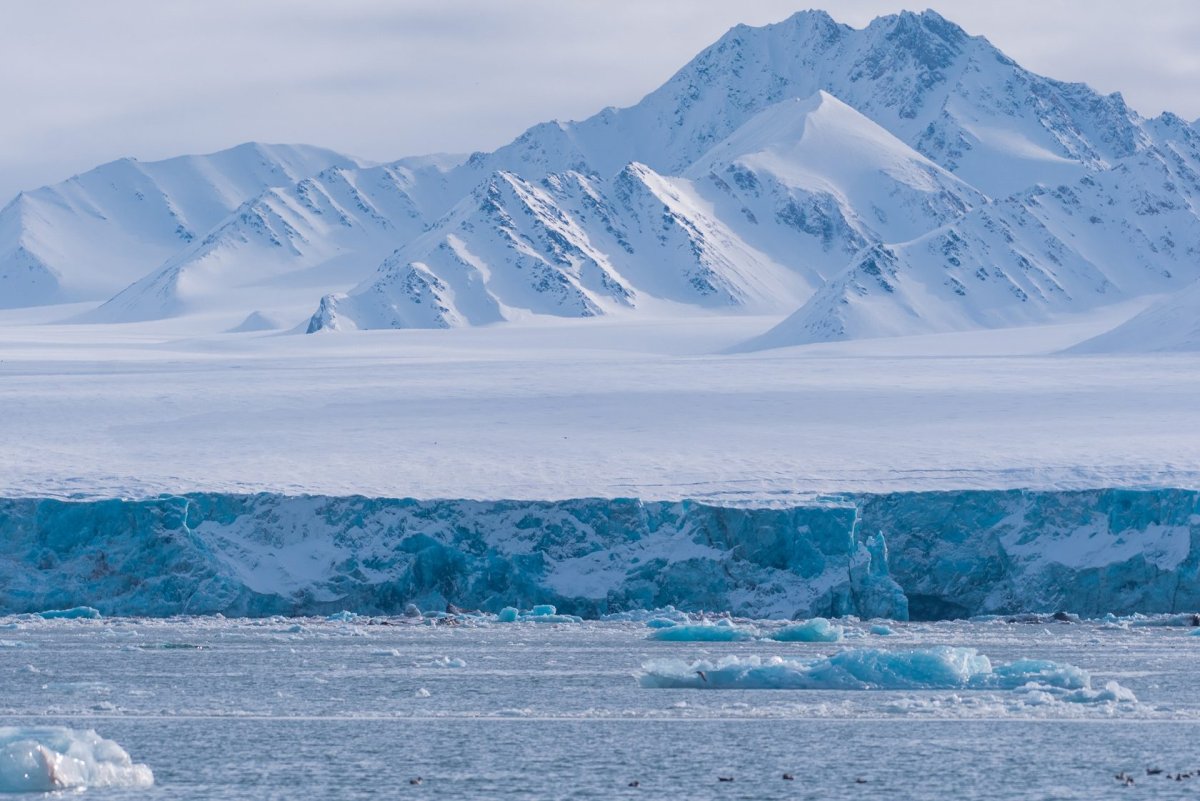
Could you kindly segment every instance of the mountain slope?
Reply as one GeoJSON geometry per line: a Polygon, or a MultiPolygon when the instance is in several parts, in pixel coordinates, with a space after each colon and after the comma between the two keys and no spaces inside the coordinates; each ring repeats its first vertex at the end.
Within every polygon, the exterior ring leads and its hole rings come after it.
{"type": "Polygon", "coordinates": [[[1076,353],[1097,353],[1189,351],[1200,351],[1200,280],[1180,291],[1158,301],[1114,329],[1077,345],[1070,351],[1076,353]]]}
{"type": "Polygon", "coordinates": [[[475,176],[499,168],[534,176],[567,169],[612,174],[631,161],[641,161],[662,174],[679,174],[759,111],[784,99],[808,97],[823,89],[849,104],[920,152],[992,195],[1004,195],[1050,177],[1056,183],[1136,152],[1147,140],[1138,118],[1119,95],[1101,96],[1084,85],[1060,83],[1024,70],[982,37],[972,37],[934,12],[881,17],[862,30],[839,24],[823,11],[805,11],[779,23],[758,28],[739,25],[701,53],[663,85],[631,108],[606,110],[580,123],[542,123],[493,154],[477,154],[459,170],[475,176]]]}
{"type": "Polygon", "coordinates": [[[387,253],[422,230],[421,215],[407,191],[411,176],[397,165],[357,169],[333,167],[287,188],[272,188],[240,206],[209,233],[81,319],[91,322],[126,322],[155,319],[209,309],[223,309],[241,316],[263,307],[302,304],[332,287],[351,287],[387,253]]]}
{"type": "Polygon", "coordinates": [[[630,163],[610,182],[576,172],[549,175],[535,186],[511,173],[498,173],[424,236],[390,256],[375,276],[346,295],[325,297],[309,328],[442,327],[512,319],[524,312],[587,316],[635,308],[650,299],[702,307],[777,311],[803,299],[870,241],[916,235],[956,218],[987,199],[833,97],[821,92],[809,99],[784,101],[757,114],[679,177],[664,177],[642,164],[630,163]]]}
{"type": "Polygon", "coordinates": [[[354,161],[333,151],[304,146],[248,144],[217,153],[149,162],[121,159],[57,184],[21,194],[0,211],[0,307],[6,307],[103,298],[139,278],[207,231],[241,204],[269,187],[290,185],[331,165],[352,166],[354,161]]]}

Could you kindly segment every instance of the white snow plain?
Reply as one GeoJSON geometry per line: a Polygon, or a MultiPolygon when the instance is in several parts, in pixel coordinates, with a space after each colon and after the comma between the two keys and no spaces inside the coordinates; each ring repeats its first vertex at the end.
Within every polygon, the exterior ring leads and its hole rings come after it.
{"type": "Polygon", "coordinates": [[[1061,353],[1142,311],[1144,304],[1127,304],[1040,327],[835,343],[735,355],[729,349],[778,323],[779,317],[696,315],[656,319],[532,320],[476,329],[350,332],[304,336],[281,330],[210,334],[240,323],[191,317],[155,323],[93,325],[61,324],[78,306],[0,311],[0,494],[11,496],[137,496],[188,491],[360,494],[375,496],[540,499],[594,496],[765,502],[824,492],[990,488],[1076,488],[1110,486],[1200,486],[1200,435],[1195,424],[1195,399],[1200,396],[1200,354],[1097,355],[1061,353]]]}

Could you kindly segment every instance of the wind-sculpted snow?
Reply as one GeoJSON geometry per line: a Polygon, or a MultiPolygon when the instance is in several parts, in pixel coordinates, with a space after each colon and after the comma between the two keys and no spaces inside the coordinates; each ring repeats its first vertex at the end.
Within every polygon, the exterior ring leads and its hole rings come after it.
{"type": "Polygon", "coordinates": [[[148,766],[134,763],[127,752],[116,743],[101,737],[94,731],[79,731],[62,727],[0,727],[0,793],[39,793],[107,787],[147,788],[153,785],[155,777],[148,766]]]}
{"type": "Polygon", "coordinates": [[[802,659],[785,657],[729,656],[713,661],[703,660],[692,662],[676,659],[652,660],[644,663],[639,681],[643,687],[668,689],[763,690],[1006,690],[1042,694],[1048,698],[1072,702],[1133,703],[1137,699],[1131,691],[1111,681],[1101,690],[1093,689],[1090,673],[1076,666],[1044,660],[1023,660],[996,664],[973,648],[938,646],[933,648],[891,651],[872,649],[848,649],[827,657],[802,659]]]}
{"type": "MultiPolygon", "coordinates": [[[[104,615],[385,613],[401,614],[410,603],[422,609],[513,609],[513,620],[543,616],[515,611],[540,606],[550,622],[644,609],[721,610],[756,618],[866,617],[927,619],[1067,610],[1084,615],[1190,612],[1200,608],[1200,492],[1181,490],[1099,490],[1072,492],[977,491],[850,496],[776,508],[734,508],[696,502],[646,502],[628,499],[585,499],[553,502],[384,499],[197,494],[144,500],[72,501],[21,499],[0,502],[0,612],[35,612],[90,607],[104,615]]],[[[681,636],[679,625],[656,630],[670,640],[681,636]]]]}

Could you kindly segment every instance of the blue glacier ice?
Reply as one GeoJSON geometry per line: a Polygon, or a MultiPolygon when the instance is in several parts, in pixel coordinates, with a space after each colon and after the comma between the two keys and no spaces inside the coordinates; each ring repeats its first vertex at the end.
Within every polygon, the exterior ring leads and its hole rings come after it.
{"type": "Polygon", "coordinates": [[[879,636],[890,636],[894,634],[894,630],[890,626],[883,624],[876,624],[871,626],[869,630],[871,634],[879,636]]]}
{"type": "Polygon", "coordinates": [[[102,738],[93,730],[82,731],[61,727],[0,727],[0,793],[43,793],[92,787],[121,787],[144,788],[154,784],[153,772],[145,765],[135,764],[130,757],[116,742],[102,738]]]}
{"type": "Polygon", "coordinates": [[[826,618],[813,618],[813,619],[777,630],[768,635],[769,639],[784,642],[840,642],[845,634],[842,626],[830,623],[826,618]]]}
{"type": "Polygon", "coordinates": [[[758,631],[752,628],[735,626],[703,623],[705,624],[680,624],[655,630],[646,639],[670,642],[742,642],[758,638],[758,631]]]}
{"type": "Polygon", "coordinates": [[[39,613],[42,618],[47,619],[99,619],[103,616],[97,609],[87,606],[79,606],[68,609],[52,610],[47,610],[39,613]]]}
{"type": "Polygon", "coordinates": [[[1189,490],[1146,490],[917,492],[820,498],[766,507],[612,499],[545,501],[416,500],[310,496],[199,494],[132,500],[0,499],[0,614],[91,607],[106,615],[327,615],[345,610],[364,615],[401,614],[410,603],[430,611],[455,606],[492,613],[549,604],[564,616],[594,617],[673,607],[684,613],[723,609],[741,617],[792,619],[855,615],[862,618],[929,619],[1068,610],[1085,616],[1178,613],[1200,610],[1200,493],[1189,490]]]}
{"type": "Polygon", "coordinates": [[[714,661],[702,660],[691,662],[678,659],[651,660],[643,664],[639,682],[646,688],[826,690],[1015,690],[1045,693],[1047,697],[1073,701],[1135,701],[1129,691],[1112,682],[1102,691],[1093,690],[1090,673],[1078,667],[1044,660],[1022,660],[994,665],[989,658],[972,648],[939,646],[930,648],[892,651],[873,649],[847,649],[831,656],[804,659],[779,657],[729,656],[714,661]]]}
{"type": "Polygon", "coordinates": [[[497,615],[496,622],[505,623],[528,622],[547,624],[560,623],[582,623],[582,618],[575,615],[558,614],[556,606],[547,604],[540,604],[535,606],[530,610],[523,612],[514,607],[504,607],[497,615]]]}

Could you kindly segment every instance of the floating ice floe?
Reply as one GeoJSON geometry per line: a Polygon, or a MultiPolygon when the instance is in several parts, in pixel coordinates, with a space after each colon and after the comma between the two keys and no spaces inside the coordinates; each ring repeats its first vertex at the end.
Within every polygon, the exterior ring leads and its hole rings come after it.
{"type": "Polygon", "coordinates": [[[690,615],[677,609],[672,604],[656,609],[638,609],[602,615],[599,619],[606,622],[643,622],[648,624],[652,621],[664,621],[676,623],[687,623],[692,619],[690,615]]]}
{"type": "Polygon", "coordinates": [[[870,649],[848,649],[832,656],[807,659],[772,657],[726,657],[717,661],[654,660],[644,663],[640,685],[650,688],[832,690],[1018,690],[1045,693],[1046,697],[1074,701],[1136,701],[1133,693],[1112,681],[1102,690],[1092,690],[1090,673],[1078,667],[1045,660],[1023,660],[996,665],[972,648],[939,647],[897,651],[870,649]]]}
{"type": "Polygon", "coordinates": [[[357,620],[360,616],[356,613],[344,610],[329,615],[325,618],[328,622],[351,622],[357,620]]]}
{"type": "Polygon", "coordinates": [[[832,624],[827,619],[818,617],[807,621],[780,629],[769,634],[766,638],[782,642],[838,642],[842,640],[844,635],[843,626],[832,624]]]}
{"type": "Polygon", "coordinates": [[[82,731],[61,727],[0,727],[0,792],[19,793],[46,792],[93,787],[150,787],[154,781],[151,769],[145,765],[133,763],[129,754],[115,742],[102,738],[93,730],[82,731]]]}
{"type": "Polygon", "coordinates": [[[877,624],[870,627],[870,633],[879,636],[891,636],[896,632],[890,627],[883,624],[877,624]]]}
{"type": "Polygon", "coordinates": [[[572,615],[558,614],[555,606],[547,604],[535,606],[527,612],[523,612],[513,607],[506,607],[497,614],[497,622],[504,623],[526,622],[545,623],[581,623],[583,618],[572,615]]]}
{"type": "Polygon", "coordinates": [[[674,642],[740,642],[758,639],[758,630],[751,628],[737,626],[728,621],[722,621],[716,624],[682,624],[655,630],[647,638],[652,640],[674,642]]]}
{"type": "Polygon", "coordinates": [[[97,609],[87,606],[78,606],[73,608],[57,610],[48,610],[39,613],[40,617],[47,620],[54,619],[99,619],[103,616],[97,609]]]}
{"type": "Polygon", "coordinates": [[[438,656],[424,662],[414,663],[415,667],[450,668],[462,668],[466,667],[466,662],[460,658],[454,658],[447,656],[438,656]]]}

